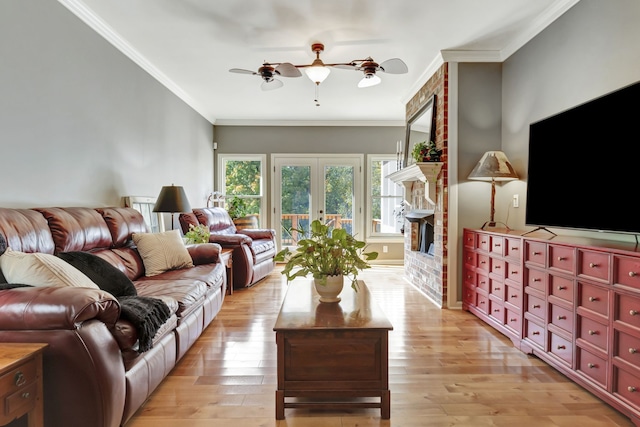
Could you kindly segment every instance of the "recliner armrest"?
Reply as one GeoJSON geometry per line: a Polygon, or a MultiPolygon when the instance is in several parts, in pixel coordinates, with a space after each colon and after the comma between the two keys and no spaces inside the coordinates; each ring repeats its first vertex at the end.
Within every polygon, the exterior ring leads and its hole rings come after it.
{"type": "Polygon", "coordinates": [[[228,247],[246,245],[251,245],[253,240],[248,236],[244,234],[211,234],[209,242],[213,243],[217,243],[224,247],[228,247]]]}
{"type": "Polygon", "coordinates": [[[275,240],[275,230],[271,229],[242,229],[237,231],[240,234],[244,234],[255,240],[264,239],[268,239],[275,240]]]}
{"type": "Polygon", "coordinates": [[[192,259],[194,265],[208,264],[217,262],[221,251],[221,245],[216,243],[200,243],[198,244],[193,244],[187,245],[187,249],[192,259]]]}

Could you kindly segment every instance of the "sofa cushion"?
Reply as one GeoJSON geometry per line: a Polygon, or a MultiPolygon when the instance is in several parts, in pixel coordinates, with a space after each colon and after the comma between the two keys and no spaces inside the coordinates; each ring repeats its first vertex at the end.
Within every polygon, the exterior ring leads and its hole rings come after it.
{"type": "Polygon", "coordinates": [[[179,304],[176,313],[178,317],[183,318],[194,311],[200,308],[207,294],[208,287],[206,283],[200,280],[186,279],[176,279],[172,278],[168,279],[150,279],[145,277],[134,282],[138,295],[164,299],[168,297],[173,299],[179,304]]]}
{"type": "Polygon", "coordinates": [[[3,234],[8,246],[15,250],[29,253],[36,252],[54,254],[55,245],[47,221],[42,214],[37,211],[30,209],[22,209],[0,208],[0,234],[3,234]]]}
{"type": "Polygon", "coordinates": [[[131,280],[120,270],[101,257],[95,255],[87,252],[64,252],[57,255],[62,259],[79,270],[95,283],[101,289],[105,290],[113,295],[117,297],[137,295],[137,291],[131,280]]]}
{"type": "Polygon", "coordinates": [[[134,233],[132,236],[133,241],[137,247],[145,267],[145,276],[153,276],[169,270],[193,267],[193,262],[183,242],[178,230],[172,230],[161,233],[134,233]]]}
{"type": "Polygon", "coordinates": [[[18,283],[41,287],[53,286],[56,287],[78,287],[98,289],[100,288],[86,276],[77,269],[64,261],[51,254],[35,253],[26,253],[12,250],[8,247],[6,251],[0,258],[0,268],[8,283],[18,283]]]}
{"type": "Polygon", "coordinates": [[[96,210],[104,219],[111,234],[114,248],[126,247],[131,245],[131,236],[135,233],[146,233],[150,232],[148,225],[145,223],[144,218],[140,212],[132,208],[122,207],[111,207],[107,208],[97,208],[96,210]]]}
{"type": "Polygon", "coordinates": [[[101,215],[92,208],[80,207],[57,208],[53,207],[51,208],[36,208],[34,209],[42,214],[47,221],[55,244],[55,252],[82,251],[87,251],[98,248],[109,248],[112,242],[110,233],[106,224],[101,215]]]}

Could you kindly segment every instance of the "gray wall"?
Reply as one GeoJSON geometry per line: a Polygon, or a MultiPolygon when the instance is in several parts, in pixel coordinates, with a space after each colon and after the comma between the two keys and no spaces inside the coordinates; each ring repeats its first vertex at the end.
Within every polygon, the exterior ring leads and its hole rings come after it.
{"type": "Polygon", "coordinates": [[[66,206],[99,206],[120,205],[122,195],[157,196],[163,185],[183,185],[192,204],[202,205],[213,188],[213,128],[211,124],[57,2],[37,0],[2,0],[0,5],[0,155],[5,179],[0,194],[0,207],[66,206]]]}

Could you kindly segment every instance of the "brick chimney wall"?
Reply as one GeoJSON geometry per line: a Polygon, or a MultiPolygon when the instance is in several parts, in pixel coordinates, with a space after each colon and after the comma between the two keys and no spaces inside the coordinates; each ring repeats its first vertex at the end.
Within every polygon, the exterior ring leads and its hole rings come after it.
{"type": "MultiPolygon", "coordinates": [[[[437,180],[436,191],[434,221],[434,257],[412,250],[412,242],[416,240],[419,224],[405,221],[404,250],[404,258],[405,274],[411,283],[419,289],[440,308],[447,308],[447,298],[448,280],[446,267],[448,263],[447,245],[448,233],[447,221],[448,215],[448,193],[447,170],[448,149],[447,145],[448,135],[447,119],[448,115],[448,68],[445,62],[412,98],[406,105],[406,116],[407,120],[414,114],[435,94],[436,98],[436,145],[443,150],[442,160],[444,164],[437,180]]],[[[424,184],[416,181],[411,190],[411,194],[408,200],[417,197],[424,197],[424,184]]]]}

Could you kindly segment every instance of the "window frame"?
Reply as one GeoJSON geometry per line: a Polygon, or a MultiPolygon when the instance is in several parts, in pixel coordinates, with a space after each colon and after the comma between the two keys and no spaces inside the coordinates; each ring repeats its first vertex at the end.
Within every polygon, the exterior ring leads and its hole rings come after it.
{"type": "MultiPolygon", "coordinates": [[[[397,161],[396,154],[368,154],[366,164],[367,170],[366,179],[367,183],[366,206],[366,234],[365,234],[367,241],[378,242],[400,243],[404,240],[404,236],[401,232],[393,233],[387,233],[375,232],[369,226],[373,221],[373,205],[374,199],[380,198],[381,200],[384,196],[374,197],[372,194],[372,187],[373,183],[372,168],[373,163],[377,161],[397,161]]],[[[401,195],[398,196],[400,201],[404,200],[404,187],[402,187],[401,195]]],[[[394,197],[396,196],[385,196],[387,197],[394,197]]],[[[383,180],[388,178],[382,177],[383,180]]]]}
{"type": "Polygon", "coordinates": [[[267,158],[265,154],[218,154],[217,163],[216,167],[217,171],[217,181],[219,190],[218,191],[226,197],[228,196],[226,192],[226,164],[230,161],[260,161],[260,188],[259,195],[237,196],[241,198],[252,199],[260,199],[260,216],[264,219],[260,222],[268,225],[269,215],[266,197],[266,188],[265,188],[267,177],[267,158]]]}

